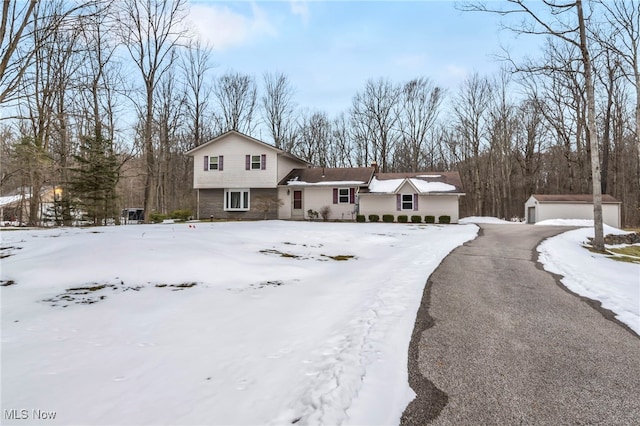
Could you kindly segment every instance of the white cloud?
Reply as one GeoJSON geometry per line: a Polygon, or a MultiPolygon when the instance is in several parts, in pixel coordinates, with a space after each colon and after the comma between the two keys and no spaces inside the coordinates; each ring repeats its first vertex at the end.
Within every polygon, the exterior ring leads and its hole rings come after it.
{"type": "Polygon", "coordinates": [[[290,10],[293,15],[298,15],[304,23],[308,23],[310,17],[308,3],[306,0],[290,0],[290,10]]]}
{"type": "Polygon", "coordinates": [[[445,87],[451,88],[456,87],[467,78],[470,74],[469,69],[462,66],[451,64],[445,66],[440,74],[440,83],[445,87]]]}
{"type": "Polygon", "coordinates": [[[237,12],[225,6],[206,4],[193,4],[190,8],[188,16],[190,28],[202,41],[211,45],[214,50],[220,51],[248,44],[263,37],[274,37],[278,34],[275,26],[270,22],[269,17],[259,6],[253,3],[250,17],[237,12]]]}

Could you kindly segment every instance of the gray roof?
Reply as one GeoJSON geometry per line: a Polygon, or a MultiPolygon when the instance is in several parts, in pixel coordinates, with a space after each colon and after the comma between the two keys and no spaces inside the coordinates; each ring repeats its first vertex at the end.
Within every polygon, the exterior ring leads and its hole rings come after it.
{"type": "Polygon", "coordinates": [[[313,168],[300,168],[294,169],[280,181],[279,185],[295,185],[314,184],[318,185],[329,184],[350,183],[350,185],[367,185],[370,181],[375,171],[375,167],[338,168],[331,168],[315,167],[313,168]]]}

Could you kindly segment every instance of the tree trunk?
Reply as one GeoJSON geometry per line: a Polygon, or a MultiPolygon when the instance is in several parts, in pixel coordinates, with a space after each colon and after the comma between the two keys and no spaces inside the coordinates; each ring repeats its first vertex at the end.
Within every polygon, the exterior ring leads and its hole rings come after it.
{"type": "Polygon", "coordinates": [[[591,167],[594,214],[594,232],[593,249],[604,252],[603,218],[602,209],[601,174],[599,156],[599,150],[596,123],[596,117],[595,94],[592,74],[591,61],[587,44],[585,22],[582,4],[582,0],[577,0],[576,2],[580,37],[580,46],[584,68],[587,100],[587,126],[588,138],[591,149],[591,167]]]}

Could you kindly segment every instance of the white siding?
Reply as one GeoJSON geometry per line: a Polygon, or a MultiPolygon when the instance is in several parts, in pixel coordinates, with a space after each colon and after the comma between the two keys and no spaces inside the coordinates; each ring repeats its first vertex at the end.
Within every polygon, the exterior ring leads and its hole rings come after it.
{"type": "Polygon", "coordinates": [[[403,194],[411,194],[419,192],[408,182],[405,182],[397,192],[403,194]]]}
{"type": "MultiPolygon", "coordinates": [[[[317,187],[308,187],[303,189],[303,199],[305,214],[308,209],[312,209],[319,212],[323,207],[328,206],[331,211],[329,218],[331,220],[355,220],[355,204],[348,203],[340,204],[333,204],[333,187],[329,186],[321,186],[317,187]]],[[[349,188],[346,185],[339,188],[349,188]]]]}
{"type": "Polygon", "coordinates": [[[617,228],[621,228],[621,221],[620,204],[603,204],[602,209],[603,207],[603,222],[608,225],[617,228]]]}
{"type": "MultiPolygon", "coordinates": [[[[326,206],[330,208],[331,212],[329,216],[329,220],[355,220],[355,204],[349,203],[337,204],[333,204],[333,186],[296,186],[292,185],[286,188],[283,187],[279,188],[280,197],[284,203],[280,210],[281,214],[280,219],[288,219],[292,217],[293,201],[293,190],[302,190],[302,201],[304,217],[306,219],[308,210],[311,209],[319,213],[322,208],[326,206]],[[285,194],[288,188],[290,191],[290,195],[285,194]]],[[[339,188],[350,188],[347,186],[342,186],[339,188]]]]}
{"type": "Polygon", "coordinates": [[[278,175],[277,152],[267,147],[235,134],[230,134],[194,153],[194,188],[274,188],[278,181],[278,175]],[[246,155],[262,155],[266,155],[266,170],[245,170],[246,155]],[[204,171],[204,156],[220,156],[221,154],[224,158],[223,170],[204,171]]]}
{"type": "Polygon", "coordinates": [[[381,219],[383,214],[392,214],[397,215],[398,213],[396,209],[396,194],[361,194],[359,202],[360,204],[360,214],[364,215],[367,217],[372,214],[378,214],[381,219]]]}
{"type": "Polygon", "coordinates": [[[437,218],[442,215],[447,215],[451,217],[451,223],[458,223],[459,217],[459,204],[457,195],[419,195],[418,204],[418,210],[408,210],[398,211],[397,208],[396,194],[363,194],[360,198],[360,214],[365,215],[376,214],[382,217],[383,214],[392,214],[397,217],[400,213],[408,216],[415,215],[420,215],[424,222],[424,216],[431,215],[437,218]]]}
{"type": "Polygon", "coordinates": [[[283,203],[278,209],[278,219],[286,220],[291,219],[291,215],[293,199],[292,198],[293,193],[290,189],[287,195],[287,188],[283,187],[278,187],[278,197],[283,203]]]}
{"type": "Polygon", "coordinates": [[[451,223],[458,223],[459,219],[459,200],[457,195],[421,195],[419,203],[419,211],[424,221],[424,216],[429,215],[435,216],[437,222],[439,216],[443,215],[447,215],[451,217],[451,223]]]}
{"type": "Polygon", "coordinates": [[[543,204],[538,204],[537,221],[544,221],[544,220],[560,218],[565,219],[593,219],[593,204],[581,204],[557,203],[551,204],[545,203],[543,204]]]}
{"type": "MultiPolygon", "coordinates": [[[[589,203],[558,203],[538,203],[533,196],[525,204],[525,218],[529,207],[535,207],[535,222],[551,219],[584,219],[593,220],[593,204],[589,203]]],[[[619,204],[612,204],[608,203],[602,205],[603,213],[603,222],[608,225],[618,228],[620,227],[620,213],[619,204]]]]}
{"type": "Polygon", "coordinates": [[[281,154],[278,158],[278,168],[277,177],[278,183],[289,173],[294,169],[299,168],[304,168],[308,166],[301,161],[297,161],[281,154]]]}

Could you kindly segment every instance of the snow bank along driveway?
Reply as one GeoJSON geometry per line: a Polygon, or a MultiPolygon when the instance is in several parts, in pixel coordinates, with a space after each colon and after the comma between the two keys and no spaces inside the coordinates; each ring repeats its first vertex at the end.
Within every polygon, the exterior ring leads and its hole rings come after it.
{"type": "MultiPolygon", "coordinates": [[[[600,301],[603,307],[612,311],[618,320],[629,326],[636,334],[640,335],[640,265],[615,261],[601,254],[590,252],[583,247],[594,234],[593,228],[582,228],[561,234],[545,241],[538,246],[539,260],[544,266],[545,270],[562,275],[562,283],[570,290],[588,298],[600,301]]],[[[604,234],[622,234],[626,232],[605,225],[604,234]]],[[[585,226],[576,221],[570,221],[560,222],[556,220],[545,224],[564,224],[585,226]]]]}
{"type": "Polygon", "coordinates": [[[429,225],[312,223],[269,221],[248,223],[215,223],[128,226],[85,229],[22,230],[2,233],[1,305],[2,309],[2,424],[21,424],[25,415],[33,422],[43,413],[56,418],[46,424],[385,424],[398,423],[404,408],[414,396],[407,383],[407,351],[416,314],[427,278],[451,249],[477,236],[476,225],[439,226],[429,225]],[[13,420],[7,418],[5,410],[16,410],[13,420]]]}

